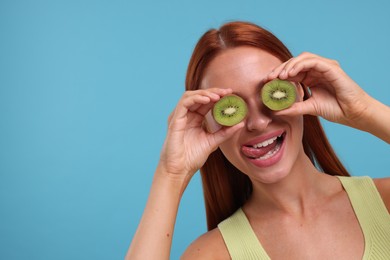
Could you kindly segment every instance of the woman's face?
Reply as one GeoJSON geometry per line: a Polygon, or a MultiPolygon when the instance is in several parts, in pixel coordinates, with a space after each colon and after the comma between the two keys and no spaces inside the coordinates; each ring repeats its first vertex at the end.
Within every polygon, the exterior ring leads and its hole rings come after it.
{"type": "MultiPolygon", "coordinates": [[[[264,106],[261,100],[260,93],[265,78],[274,68],[282,63],[278,58],[260,49],[252,47],[236,47],[225,51],[220,54],[208,65],[200,87],[204,89],[215,87],[222,88],[231,88],[235,94],[240,95],[248,104],[248,115],[245,121],[245,127],[236,132],[232,137],[220,145],[220,149],[229,161],[238,169],[249,176],[254,181],[259,181],[263,183],[274,183],[281,179],[298,167],[300,156],[304,156],[302,143],[303,127],[303,120],[302,116],[293,117],[289,116],[275,116],[273,112],[264,106]]],[[[301,99],[303,94],[299,87],[298,92],[301,99]]]]}

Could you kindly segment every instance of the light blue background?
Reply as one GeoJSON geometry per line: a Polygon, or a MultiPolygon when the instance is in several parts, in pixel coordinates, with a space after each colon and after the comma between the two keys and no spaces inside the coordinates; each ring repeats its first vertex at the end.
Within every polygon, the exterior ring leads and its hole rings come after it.
{"type": "MultiPolygon", "coordinates": [[[[0,259],[122,259],[135,231],[146,201],[151,181],[165,135],[167,118],[183,91],[186,67],[195,43],[206,30],[232,20],[247,20],[260,24],[274,32],[297,55],[305,50],[338,60],[347,73],[359,83],[368,93],[386,104],[390,104],[389,63],[390,57],[390,5],[388,0],[375,1],[339,0],[317,1],[313,0],[297,1],[205,1],[119,1],[11,1],[1,0],[0,5],[0,259]]],[[[332,143],[347,167],[354,175],[389,176],[390,146],[367,133],[325,122],[325,127],[332,143]]],[[[199,175],[195,176],[184,195],[177,221],[171,259],[177,259],[190,242],[206,230],[199,175]]]]}

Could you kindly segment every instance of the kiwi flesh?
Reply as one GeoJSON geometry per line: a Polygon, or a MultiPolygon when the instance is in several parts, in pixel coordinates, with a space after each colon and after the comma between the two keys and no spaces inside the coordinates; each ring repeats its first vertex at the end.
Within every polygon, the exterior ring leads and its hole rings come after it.
{"type": "Polygon", "coordinates": [[[291,106],[296,100],[296,90],[295,85],[288,81],[278,79],[274,79],[264,85],[261,91],[261,95],[262,101],[269,109],[276,111],[285,109],[291,106]]]}
{"type": "Polygon", "coordinates": [[[235,125],[244,120],[247,114],[248,110],[246,103],[242,98],[234,94],[230,94],[223,97],[216,103],[214,104],[213,111],[213,116],[216,122],[221,125],[226,126],[231,126],[235,125]]]}

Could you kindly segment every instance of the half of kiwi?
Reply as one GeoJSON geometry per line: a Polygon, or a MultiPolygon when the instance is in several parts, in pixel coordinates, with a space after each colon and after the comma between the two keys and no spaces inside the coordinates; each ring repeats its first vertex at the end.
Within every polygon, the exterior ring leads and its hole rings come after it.
{"type": "Polygon", "coordinates": [[[263,104],[272,110],[276,111],[285,109],[291,106],[296,100],[296,90],[295,85],[288,81],[278,79],[274,79],[264,85],[261,91],[261,96],[263,104]]]}
{"type": "Polygon", "coordinates": [[[223,97],[214,105],[213,110],[213,116],[216,122],[221,125],[226,126],[232,126],[237,124],[242,121],[246,117],[248,110],[246,103],[242,98],[234,94],[230,94],[223,97]]]}

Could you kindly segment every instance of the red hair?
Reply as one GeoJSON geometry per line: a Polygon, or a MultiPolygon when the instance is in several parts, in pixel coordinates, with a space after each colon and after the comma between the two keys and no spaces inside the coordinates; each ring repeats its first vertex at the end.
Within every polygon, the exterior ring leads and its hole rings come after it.
{"type": "MultiPolygon", "coordinates": [[[[252,46],[263,50],[279,58],[282,62],[286,61],[292,57],[292,55],[285,45],[270,32],[254,24],[246,22],[231,22],[222,26],[219,30],[213,29],[206,32],[200,39],[195,47],[194,51],[190,60],[186,77],[186,90],[194,90],[199,89],[202,78],[208,64],[219,54],[227,49],[242,46],[252,46]]],[[[219,148],[208,157],[206,162],[200,169],[204,194],[206,210],[208,230],[215,228],[223,220],[228,217],[244,204],[252,192],[252,185],[247,175],[241,172],[228,161],[219,148]]],[[[304,151],[311,161],[319,170],[331,175],[349,176],[349,174],[340,161],[331,146],[317,117],[308,115],[304,115],[304,124],[303,143],[304,151]]],[[[308,99],[309,95],[306,87],[302,86],[305,92],[304,99],[308,99]]]]}

